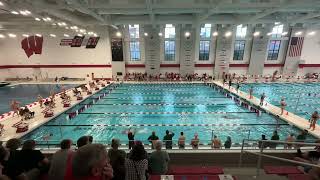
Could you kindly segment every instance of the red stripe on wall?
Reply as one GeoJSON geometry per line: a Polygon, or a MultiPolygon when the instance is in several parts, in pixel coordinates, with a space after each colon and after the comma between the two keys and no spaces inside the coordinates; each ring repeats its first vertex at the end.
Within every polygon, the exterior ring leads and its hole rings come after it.
{"type": "Polygon", "coordinates": [[[299,68],[310,67],[320,67],[320,64],[299,64],[299,68]]]}
{"type": "Polygon", "coordinates": [[[126,64],[125,67],[132,68],[144,68],[145,66],[145,64],[126,64]]]}
{"type": "Polygon", "coordinates": [[[264,64],[264,67],[282,67],[285,65],[283,64],[264,64]]]}
{"type": "Polygon", "coordinates": [[[195,64],[195,67],[214,67],[216,65],[212,64],[195,64]]]}
{"type": "Polygon", "coordinates": [[[160,67],[178,67],[179,69],[180,65],[181,64],[160,64],[160,67]]]}
{"type": "Polygon", "coordinates": [[[229,64],[229,67],[249,67],[249,64],[229,64]]]}
{"type": "Polygon", "coordinates": [[[75,65],[0,65],[0,69],[18,68],[111,68],[111,65],[103,64],[89,65],[81,64],[77,64],[75,65]]]}

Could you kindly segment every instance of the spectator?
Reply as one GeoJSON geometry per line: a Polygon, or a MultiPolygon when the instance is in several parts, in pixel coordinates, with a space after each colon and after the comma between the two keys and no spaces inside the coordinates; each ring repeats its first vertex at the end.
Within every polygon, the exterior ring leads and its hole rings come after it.
{"type": "Polygon", "coordinates": [[[22,179],[26,178],[25,174],[23,174],[23,170],[21,169],[22,168],[16,165],[20,163],[18,161],[19,157],[18,156],[20,151],[18,150],[17,150],[21,145],[21,140],[16,138],[14,138],[9,140],[8,140],[6,144],[6,148],[7,148],[9,152],[9,156],[7,161],[3,163],[4,166],[3,173],[12,179],[22,179]]]}
{"type": "MultiPolygon", "coordinates": [[[[292,133],[286,138],[286,142],[294,142],[295,141],[294,134],[292,133]]],[[[288,149],[290,149],[294,146],[291,144],[285,144],[285,148],[288,149]]]]}
{"type": "Polygon", "coordinates": [[[11,138],[13,139],[8,140],[6,144],[6,148],[8,148],[10,152],[13,151],[17,150],[21,145],[21,143],[22,143],[20,139],[15,138],[11,138]]]}
{"type": "Polygon", "coordinates": [[[25,141],[22,147],[22,149],[18,154],[18,165],[25,173],[26,171],[26,176],[30,179],[38,179],[41,172],[45,173],[48,171],[49,163],[48,159],[42,154],[40,150],[35,150],[36,142],[33,140],[28,140],[26,141],[25,141]]]}
{"type": "Polygon", "coordinates": [[[65,172],[67,165],[67,163],[68,155],[73,153],[73,151],[71,149],[72,144],[72,140],[68,139],[65,139],[61,141],[60,146],[61,149],[55,153],[52,157],[51,163],[48,175],[48,179],[51,180],[65,179],[64,178],[65,172]]]}
{"type": "Polygon", "coordinates": [[[93,136],[89,135],[88,138],[90,144],[94,143],[93,142],[93,136]]]}
{"type": "MultiPolygon", "coordinates": [[[[265,142],[259,141],[258,146],[260,148],[264,148],[268,147],[268,142],[265,142]]],[[[265,135],[263,133],[261,140],[266,141],[267,140],[265,135]]]]}
{"type": "Polygon", "coordinates": [[[172,139],[175,134],[172,132],[170,134],[169,130],[166,130],[166,134],[163,139],[165,141],[166,149],[172,149],[172,139]]]}
{"type": "Polygon", "coordinates": [[[215,134],[214,137],[212,140],[212,142],[211,147],[215,149],[220,149],[221,147],[221,141],[215,134]]]}
{"type": "Polygon", "coordinates": [[[224,144],[225,149],[230,149],[232,144],[231,138],[232,137],[228,136],[227,139],[224,144]]]}
{"type": "MultiPolygon", "coordinates": [[[[318,163],[320,159],[320,146],[316,146],[314,151],[308,151],[304,153],[303,154],[299,148],[297,151],[297,157],[294,158],[294,160],[306,163],[318,164],[318,163]]],[[[304,171],[307,172],[313,168],[309,166],[304,166],[304,171]]],[[[320,143],[320,140],[318,140],[314,143],[320,143]]]]}
{"type": "MultiPolygon", "coordinates": [[[[308,131],[306,130],[305,130],[301,131],[301,133],[296,137],[296,141],[299,142],[304,142],[306,139],[306,135],[307,137],[308,131]]],[[[304,145],[300,145],[296,144],[296,146],[298,149],[304,145]]]]}
{"type": "Polygon", "coordinates": [[[198,135],[199,134],[195,133],[194,138],[191,140],[191,144],[193,149],[198,149],[199,143],[198,135]]]}
{"type": "Polygon", "coordinates": [[[178,140],[178,143],[179,149],[184,149],[185,147],[185,139],[186,139],[183,132],[180,132],[180,136],[178,140]]]}
{"type": "Polygon", "coordinates": [[[128,135],[129,145],[129,149],[133,149],[132,148],[134,144],[134,134],[135,136],[134,132],[131,132],[129,128],[128,135]]]}
{"type": "Polygon", "coordinates": [[[84,136],[80,137],[77,141],[77,147],[79,148],[90,143],[89,138],[88,136],[84,136]]]}
{"type": "Polygon", "coordinates": [[[3,171],[2,171],[4,167],[7,163],[8,159],[10,155],[10,153],[6,148],[1,145],[0,146],[0,180],[10,180],[8,179],[10,178],[5,175],[3,175],[3,171]]]}
{"type": "Polygon", "coordinates": [[[89,180],[98,179],[111,180],[113,176],[113,171],[111,166],[108,161],[109,161],[106,149],[102,144],[88,144],[84,146],[83,146],[76,151],[76,152],[73,156],[72,161],[68,162],[67,172],[65,178],[65,179],[80,180],[89,180]]]}
{"type": "MultiPolygon", "coordinates": [[[[271,140],[275,141],[279,141],[280,139],[278,134],[277,131],[274,131],[272,136],[271,139],[271,140]]],[[[269,142],[269,147],[272,148],[276,148],[277,144],[278,143],[272,143],[274,142],[270,143],[269,142]]]]}
{"type": "Polygon", "coordinates": [[[111,146],[112,147],[108,152],[108,156],[110,160],[110,163],[113,169],[114,175],[113,180],[121,180],[125,179],[125,168],[124,166],[126,155],[125,151],[117,149],[120,145],[120,143],[119,139],[112,139],[111,146]]]}
{"type": "Polygon", "coordinates": [[[159,141],[159,137],[157,136],[156,135],[154,130],[152,133],[153,134],[148,137],[148,141],[152,144],[152,149],[154,149],[154,144],[158,139],[159,141]]]}
{"type": "Polygon", "coordinates": [[[149,164],[151,171],[152,174],[158,174],[156,175],[166,174],[168,170],[168,163],[170,160],[168,153],[166,151],[162,151],[162,143],[161,141],[157,141],[155,144],[155,147],[156,151],[152,152],[149,159],[149,164]]]}
{"type": "Polygon", "coordinates": [[[137,142],[133,147],[133,148],[128,159],[126,159],[125,164],[125,172],[126,170],[125,176],[125,180],[145,180],[149,179],[145,176],[147,176],[148,162],[146,158],[146,152],[141,142],[137,142]]]}

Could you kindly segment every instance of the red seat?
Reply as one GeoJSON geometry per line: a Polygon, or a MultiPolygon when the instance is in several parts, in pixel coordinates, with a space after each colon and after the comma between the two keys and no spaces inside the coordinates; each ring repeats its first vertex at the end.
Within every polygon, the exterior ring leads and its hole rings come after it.
{"type": "Polygon", "coordinates": [[[302,172],[295,166],[265,166],[264,169],[266,174],[275,174],[280,175],[297,174],[303,174],[303,172],[302,172]]]}
{"type": "Polygon", "coordinates": [[[174,175],[197,175],[206,174],[211,175],[224,174],[223,169],[220,167],[215,166],[201,167],[188,167],[178,166],[176,167],[172,167],[170,173],[174,175]]]}
{"type": "Polygon", "coordinates": [[[289,176],[288,174],[288,179],[291,180],[312,180],[312,179],[309,175],[305,174],[290,174],[289,176]]]}

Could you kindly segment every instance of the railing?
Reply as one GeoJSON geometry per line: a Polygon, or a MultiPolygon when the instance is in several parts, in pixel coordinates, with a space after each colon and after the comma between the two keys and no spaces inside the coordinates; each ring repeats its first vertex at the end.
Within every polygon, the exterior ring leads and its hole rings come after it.
{"type": "Polygon", "coordinates": [[[272,159],[290,163],[313,167],[320,168],[320,165],[316,165],[316,164],[302,162],[279,157],[265,154],[263,154],[264,150],[269,146],[266,146],[266,144],[278,146],[276,145],[280,144],[289,145],[293,145],[295,149],[296,148],[299,148],[303,146],[305,147],[306,146],[310,148],[310,149],[314,149],[316,146],[320,146],[320,143],[315,143],[295,142],[278,141],[270,140],[254,140],[244,139],[242,145],[240,156],[239,161],[239,167],[241,167],[242,166],[243,156],[244,153],[252,154],[258,156],[257,167],[256,171],[256,175],[259,176],[260,174],[261,165],[262,157],[270,158],[272,159]],[[244,150],[244,146],[243,145],[246,141],[253,141],[258,142],[260,150],[260,152],[255,152],[247,150],[244,150]]]}

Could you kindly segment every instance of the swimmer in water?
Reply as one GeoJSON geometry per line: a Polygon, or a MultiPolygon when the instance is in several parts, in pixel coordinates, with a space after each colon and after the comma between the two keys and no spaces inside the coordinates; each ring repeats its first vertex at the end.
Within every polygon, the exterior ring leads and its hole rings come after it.
{"type": "Polygon", "coordinates": [[[48,134],[42,137],[42,140],[47,141],[51,138],[50,137],[54,136],[53,135],[53,133],[49,133],[51,134],[48,134]]]}

